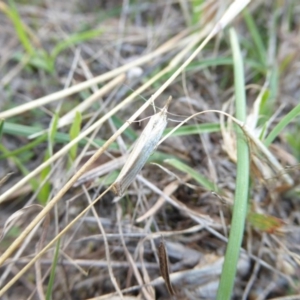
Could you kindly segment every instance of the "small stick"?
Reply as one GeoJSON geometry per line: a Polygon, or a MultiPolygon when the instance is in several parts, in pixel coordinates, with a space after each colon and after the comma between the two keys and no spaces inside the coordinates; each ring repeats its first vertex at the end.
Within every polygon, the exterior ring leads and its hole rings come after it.
{"type": "Polygon", "coordinates": [[[161,137],[163,132],[167,125],[167,109],[172,98],[171,95],[166,104],[161,111],[153,115],[144,129],[134,147],[120,173],[118,177],[112,186],[113,192],[119,196],[122,196],[124,192],[133,181],[137,175],[141,170],[156,147],[161,137]]]}

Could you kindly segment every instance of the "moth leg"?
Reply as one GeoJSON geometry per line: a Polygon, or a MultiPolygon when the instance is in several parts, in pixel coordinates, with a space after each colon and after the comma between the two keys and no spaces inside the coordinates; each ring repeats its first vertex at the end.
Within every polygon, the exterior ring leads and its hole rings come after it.
{"type": "Polygon", "coordinates": [[[154,101],[154,99],[153,98],[151,102],[155,115],[156,113],[156,109],[154,101]]]}

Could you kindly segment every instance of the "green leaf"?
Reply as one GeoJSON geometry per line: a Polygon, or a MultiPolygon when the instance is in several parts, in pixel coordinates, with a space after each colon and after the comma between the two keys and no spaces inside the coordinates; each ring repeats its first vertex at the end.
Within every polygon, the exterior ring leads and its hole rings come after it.
{"type": "Polygon", "coordinates": [[[203,187],[208,190],[220,193],[220,191],[215,185],[215,184],[205,177],[187,165],[180,161],[176,159],[166,159],[164,162],[183,172],[187,173],[189,175],[203,187]]]}
{"type": "Polygon", "coordinates": [[[56,112],[53,116],[52,120],[51,121],[49,132],[48,131],[49,136],[49,140],[51,144],[53,144],[55,140],[56,132],[57,134],[57,129],[59,118],[58,114],[56,112]]]}
{"type": "MultiPolygon", "coordinates": [[[[130,127],[127,127],[123,133],[123,134],[131,140],[133,141],[137,139],[138,137],[137,133],[130,127]]],[[[111,118],[113,122],[118,129],[125,123],[117,117],[116,116],[112,116],[111,118]]]]}
{"type": "Polygon", "coordinates": [[[102,34],[104,30],[102,29],[98,29],[96,30],[91,30],[79,33],[74,33],[76,34],[71,35],[65,40],[61,42],[58,43],[52,51],[51,53],[51,57],[55,60],[59,53],[64,50],[68,48],[73,45],[80,43],[84,41],[92,39],[102,34]]]}
{"type": "Polygon", "coordinates": [[[252,212],[248,214],[247,219],[250,224],[255,228],[261,231],[267,232],[268,233],[272,233],[276,232],[279,228],[283,226],[284,222],[282,220],[270,215],[262,214],[252,212]]]}
{"type": "MultiPolygon", "coordinates": [[[[185,125],[184,125],[179,128],[174,132],[173,132],[171,136],[186,136],[203,133],[208,133],[219,132],[220,130],[220,124],[216,123],[205,123],[205,124],[185,125]]],[[[173,128],[168,128],[164,131],[163,136],[164,136],[168,134],[172,129],[173,128]]]]}
{"type": "MultiPolygon", "coordinates": [[[[21,160],[16,157],[11,157],[11,159],[16,166],[21,172],[24,176],[28,175],[29,173],[29,172],[26,167],[22,164],[21,160]]],[[[33,190],[35,191],[37,190],[39,186],[39,181],[33,178],[29,180],[30,185],[31,185],[33,190]]],[[[4,155],[7,155],[10,151],[7,149],[1,144],[0,145],[0,151],[4,153],[4,155]]]]}
{"type": "Polygon", "coordinates": [[[26,31],[26,26],[22,21],[18,12],[15,4],[13,0],[9,0],[9,2],[10,6],[8,7],[5,5],[3,10],[2,11],[9,17],[13,24],[18,37],[22,45],[26,51],[29,55],[33,55],[35,51],[33,46],[31,43],[26,31]]]}
{"type": "MultiPolygon", "coordinates": [[[[238,261],[244,233],[245,222],[247,214],[247,208],[249,186],[250,162],[249,148],[245,139],[237,138],[237,168],[236,186],[230,232],[223,266],[216,300],[227,300],[231,299],[236,273],[238,261]]],[[[246,103],[244,69],[243,60],[237,35],[234,29],[230,28],[230,39],[233,56],[235,96],[236,110],[236,118],[243,122],[246,120],[246,103]]],[[[237,130],[237,137],[239,134],[243,134],[242,129],[238,127],[237,130]]]]}
{"type": "Polygon", "coordinates": [[[221,66],[232,65],[232,58],[224,57],[216,57],[214,58],[210,58],[203,60],[198,61],[190,63],[186,68],[187,71],[197,71],[211,67],[221,66]]]}
{"type": "Polygon", "coordinates": [[[298,122],[295,127],[291,129],[289,133],[286,134],[286,139],[288,142],[288,143],[292,149],[294,156],[298,159],[296,160],[300,161],[300,139],[294,138],[299,134],[300,130],[300,122],[298,122]]]}
{"type": "Polygon", "coordinates": [[[259,58],[260,61],[262,65],[266,65],[267,60],[266,57],[266,50],[264,46],[263,39],[260,33],[261,31],[257,28],[256,23],[253,19],[247,8],[243,11],[244,12],[244,16],[246,24],[254,42],[254,44],[256,48],[257,52],[256,50],[255,52],[259,58]]]}
{"type": "MultiPolygon", "coordinates": [[[[73,122],[69,133],[71,141],[75,139],[79,134],[80,133],[82,117],[80,112],[76,111],[76,114],[73,122]]],[[[73,161],[76,159],[78,144],[78,143],[71,147],[69,151],[72,162],[73,161]]]]}
{"type": "MultiPolygon", "coordinates": [[[[38,127],[22,125],[9,122],[5,122],[4,125],[3,130],[3,134],[7,134],[15,136],[19,136],[28,137],[33,134],[35,134],[45,129],[41,128],[43,127],[38,127]]],[[[66,144],[70,142],[70,138],[68,134],[59,132],[57,132],[54,139],[56,143],[59,143],[66,144]]],[[[99,139],[95,139],[93,142],[98,146],[102,146],[105,142],[103,140],[99,139]]],[[[118,146],[116,143],[112,143],[109,148],[110,149],[114,150],[118,150],[118,146]]],[[[80,146],[85,146],[88,142],[84,139],[82,139],[79,143],[80,146]]]]}
{"type": "Polygon", "coordinates": [[[280,121],[273,129],[265,140],[264,143],[266,146],[269,146],[280,133],[284,128],[300,114],[300,105],[299,103],[296,107],[291,110],[288,114],[283,117],[280,121]]]}
{"type": "Polygon", "coordinates": [[[202,5],[204,2],[204,0],[193,0],[190,2],[192,9],[192,17],[191,24],[197,24],[201,19],[203,14],[203,10],[198,9],[202,6],[202,5]]]}
{"type": "Polygon", "coordinates": [[[50,73],[53,73],[54,69],[54,61],[53,59],[46,51],[38,49],[30,59],[29,64],[35,68],[44,70],[50,73]]]}
{"type": "Polygon", "coordinates": [[[45,134],[41,136],[29,143],[28,143],[22,147],[19,148],[15,150],[11,151],[8,153],[4,155],[0,155],[0,160],[5,158],[9,158],[9,157],[21,155],[23,153],[31,150],[32,149],[33,149],[39,145],[47,139],[47,135],[45,134]]]}
{"type": "Polygon", "coordinates": [[[1,141],[3,132],[4,124],[4,120],[0,119],[0,143],[1,141]]]}
{"type": "Polygon", "coordinates": [[[60,246],[60,239],[58,239],[56,244],[54,256],[53,261],[51,267],[51,271],[49,281],[47,288],[46,295],[46,300],[50,300],[52,299],[52,295],[54,283],[55,277],[55,273],[58,262],[60,246]]]}
{"type": "MultiPolygon", "coordinates": [[[[49,165],[42,170],[40,174],[40,183],[44,182],[43,186],[41,187],[39,192],[37,196],[39,203],[43,205],[46,205],[48,199],[50,194],[51,189],[51,185],[49,181],[45,181],[48,175],[50,174],[51,170],[51,166],[49,165]]],[[[44,158],[44,162],[48,160],[50,158],[49,151],[46,151],[44,158]]]]}

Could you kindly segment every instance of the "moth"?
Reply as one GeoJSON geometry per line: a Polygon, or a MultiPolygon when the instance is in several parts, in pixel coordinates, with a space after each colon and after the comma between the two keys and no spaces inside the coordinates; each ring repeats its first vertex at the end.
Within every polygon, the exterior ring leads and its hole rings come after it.
{"type": "Polygon", "coordinates": [[[167,110],[172,97],[169,97],[166,104],[161,111],[153,115],[144,129],[137,141],[133,149],[128,158],[115,182],[113,183],[112,188],[113,192],[118,196],[122,196],[127,188],[133,181],[137,175],[141,170],[156,147],[161,137],[163,132],[167,125],[167,110]]]}

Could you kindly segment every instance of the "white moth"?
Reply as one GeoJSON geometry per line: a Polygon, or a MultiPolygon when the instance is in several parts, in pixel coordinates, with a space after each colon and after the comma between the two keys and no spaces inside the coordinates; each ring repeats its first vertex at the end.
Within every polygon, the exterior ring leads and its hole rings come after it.
{"type": "Polygon", "coordinates": [[[113,192],[119,196],[122,196],[124,192],[133,181],[137,175],[141,170],[157,145],[161,137],[163,132],[167,125],[167,109],[172,97],[169,97],[168,101],[161,111],[153,115],[150,119],[148,123],[141,134],[128,158],[115,182],[112,186],[113,192]]]}

